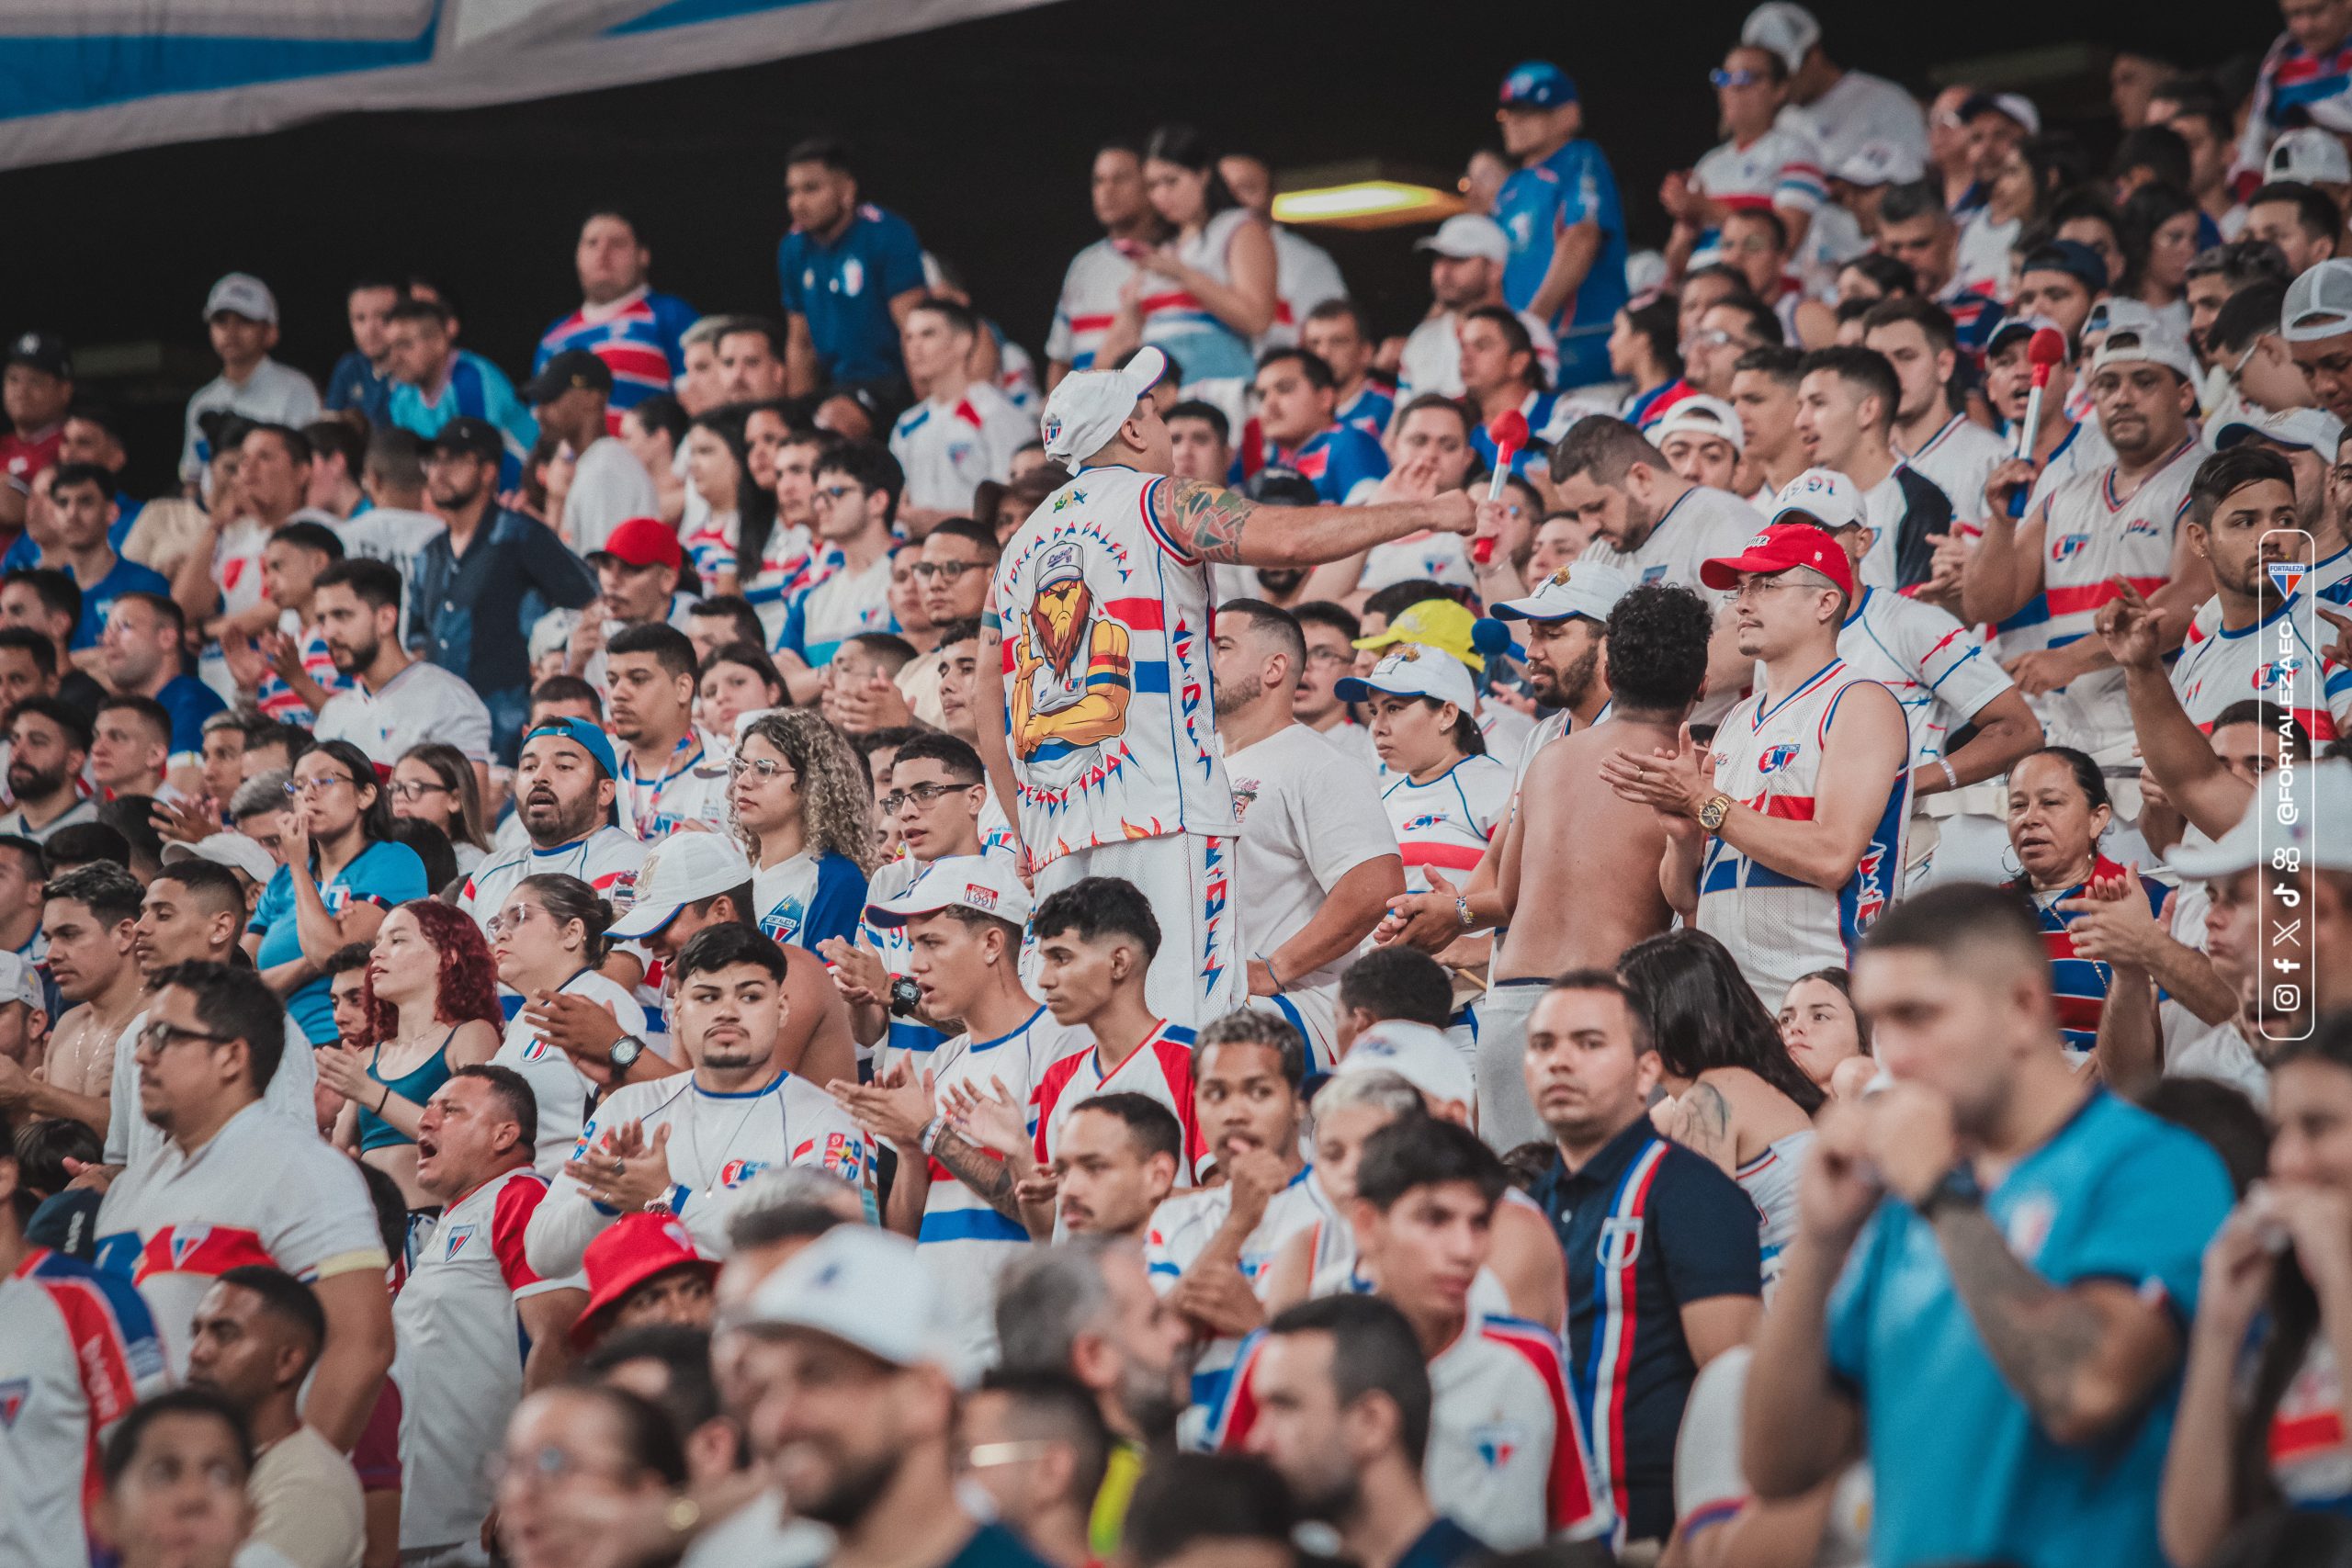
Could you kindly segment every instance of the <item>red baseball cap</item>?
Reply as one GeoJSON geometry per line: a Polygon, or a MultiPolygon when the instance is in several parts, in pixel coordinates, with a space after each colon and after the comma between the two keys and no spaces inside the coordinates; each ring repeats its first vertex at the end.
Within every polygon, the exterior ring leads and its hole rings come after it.
{"type": "Polygon", "coordinates": [[[617,525],[598,549],[590,552],[591,558],[608,555],[636,569],[662,564],[675,569],[683,563],[683,551],[676,530],[658,519],[640,516],[617,525]]]}
{"type": "Polygon", "coordinates": [[[669,1213],[644,1212],[623,1215],[587,1246],[582,1266],[591,1296],[570,1335],[574,1348],[585,1348],[604,1333],[603,1318],[640,1285],[658,1275],[681,1267],[698,1268],[708,1279],[716,1276],[720,1264],[702,1252],[682,1221],[669,1213]]]}
{"type": "Polygon", "coordinates": [[[1844,548],[1833,535],[1812,524],[1773,524],[1751,539],[1744,552],[1735,557],[1706,559],[1700,564],[1700,579],[1707,588],[1719,591],[1735,590],[1742,574],[1774,573],[1796,567],[1810,567],[1829,578],[1850,600],[1854,592],[1851,567],[1844,548]]]}

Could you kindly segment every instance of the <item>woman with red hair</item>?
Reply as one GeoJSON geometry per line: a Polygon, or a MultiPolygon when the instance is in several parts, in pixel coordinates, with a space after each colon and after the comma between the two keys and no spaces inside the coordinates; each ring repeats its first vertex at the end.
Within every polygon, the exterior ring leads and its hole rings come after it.
{"type": "Polygon", "coordinates": [[[456,1068],[489,1061],[499,1046],[503,1021],[492,961],[479,926],[457,908],[430,899],[401,904],[385,918],[375,938],[361,992],[366,1037],[318,1052],[319,1077],[345,1094],[346,1102],[336,1127],[336,1142],[398,1182],[413,1213],[438,1211],[416,1181],[417,1134],[425,1102],[456,1068]]]}

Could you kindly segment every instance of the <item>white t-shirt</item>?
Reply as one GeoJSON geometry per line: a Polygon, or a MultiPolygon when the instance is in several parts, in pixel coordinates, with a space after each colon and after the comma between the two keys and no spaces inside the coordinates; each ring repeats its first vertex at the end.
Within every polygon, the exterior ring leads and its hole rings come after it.
{"type": "Polygon", "coordinates": [[[1692,190],[1730,209],[1770,207],[1805,216],[1824,204],[1827,196],[1821,152],[1807,133],[1777,126],[1743,147],[1727,140],[1698,159],[1690,181],[1692,190]]]}
{"type": "Polygon", "coordinates": [[[266,356],[242,386],[220,376],[203,385],[187,404],[179,471],[184,481],[198,479],[204,472],[210,451],[199,425],[200,415],[214,410],[227,410],[252,420],[300,428],[319,418],[322,405],[315,385],[301,372],[266,356]]]}
{"type": "Polygon", "coordinates": [[[1357,589],[1366,594],[1400,581],[1433,581],[1449,586],[1476,587],[1476,572],[1465,542],[1460,536],[1425,531],[1408,537],[1374,546],[1366,553],[1357,589]]]}
{"type": "Polygon", "coordinates": [[[622,826],[650,845],[677,830],[680,823],[695,822],[724,832],[729,821],[729,792],[731,747],[723,739],[697,726],[690,729],[660,771],[639,774],[632,755],[624,750],[615,807],[622,826]]]}
{"type": "MultiPolygon", "coordinates": [[[[135,1057],[137,1041],[148,1020],[144,1010],[132,1019],[117,1041],[109,1090],[109,1121],[104,1144],[103,1160],[110,1165],[139,1166],[161,1152],[169,1140],[140,1111],[138,1093],[139,1077],[135,1057]]],[[[264,1107],[288,1117],[295,1127],[315,1135],[316,1057],[290,1012],[284,1017],[285,1046],[279,1064],[263,1095],[264,1107]]]]}
{"type": "MultiPolygon", "coordinates": [[[[1145,1234],[1145,1256],[1150,1282],[1159,1294],[1168,1294],[1204,1251],[1231,1212],[1232,1188],[1227,1184],[1209,1189],[1173,1194],[1154,1209],[1145,1234]]],[[[1262,1272],[1292,1237],[1317,1224],[1340,1221],[1308,1167],[1303,1166],[1288,1185],[1270,1198],[1258,1225],[1243,1242],[1237,1267],[1255,1292],[1262,1291],[1262,1272]]],[[[1219,1336],[1197,1346],[1191,1378],[1192,1410],[1186,1418],[1203,1429],[1215,1412],[1223,1408],[1243,1341],[1239,1337],[1219,1336]]]]}
{"type": "Polygon", "coordinates": [[[458,675],[428,661],[417,660],[393,677],[379,692],[370,694],[362,683],[331,697],[318,717],[313,735],[320,740],[350,740],[379,766],[391,767],[412,748],[429,741],[448,744],[474,761],[492,761],[491,716],[480,695],[458,675]]]}
{"type": "Polygon", "coordinates": [[[1276,264],[1277,308],[1274,321],[1252,344],[1256,351],[1298,344],[1307,314],[1327,300],[1348,298],[1348,288],[1338,265],[1327,251],[1283,225],[1269,223],[1276,264]]]}
{"type": "MultiPolygon", "coordinates": [[[[1733,1346],[1701,1370],[1690,1387],[1675,1450],[1672,1493],[1680,1517],[1688,1520],[1703,1512],[1711,1516],[1746,1503],[1754,1493],[1745,1475],[1740,1449],[1741,1406],[1754,1352],[1749,1346],[1733,1346]]],[[[1830,1508],[1813,1568],[1868,1568],[1872,1485],[1867,1462],[1849,1465],[1834,1486],[1830,1508]]]]}
{"type": "Polygon", "coordinates": [[[2268,1108],[2269,1074],[2233,1018],[2209,1026],[2180,1004],[2167,1000],[2159,1007],[2165,1055],[2163,1075],[2173,1077],[2191,1077],[2219,1079],[2245,1091],[2259,1110],[2268,1108]]]}
{"type": "Polygon", "coordinates": [[[657,494],[652,479],[628,446],[616,436],[607,435],[594,442],[576,459],[572,486],[565,497],[561,526],[574,553],[585,556],[600,548],[616,525],[632,518],[659,515],[657,494]]]}
{"type": "Polygon", "coordinates": [[[2010,447],[1996,434],[1962,413],[1955,413],[1914,453],[1896,452],[1905,464],[1942,491],[1951,504],[1956,522],[1981,528],[1984,507],[1984,486],[1993,470],[2011,457],[2010,447]]]}
{"type": "Polygon", "coordinates": [[[1097,348],[1119,313],[1121,290],[1137,268],[1107,237],[1087,246],[1074,256],[1067,270],[1044,348],[1048,358],[1080,370],[1092,367],[1097,348]]]}
{"type": "Polygon", "coordinates": [[[256,1101],[237,1111],[206,1144],[190,1153],[170,1140],[154,1157],[129,1168],[109,1186],[97,1215],[98,1266],[130,1278],[154,1312],[176,1379],[186,1376],[188,1325],[202,1296],[220,1273],[245,1264],[268,1263],[311,1283],[366,1269],[381,1278],[389,1268],[374,1207],[356,1163],[309,1131],[288,1126],[285,1118],[256,1101]]]}
{"type": "Polygon", "coordinates": [[[1458,886],[1476,868],[1511,800],[1512,771],[1492,756],[1470,756],[1430,784],[1416,784],[1408,773],[1385,773],[1381,780],[1381,800],[1402,856],[1409,891],[1429,892],[1428,872],[1434,868],[1458,886]]]}
{"type": "Polygon", "coordinates": [[[343,541],[346,555],[388,562],[403,569],[434,539],[447,531],[442,519],[422,511],[378,506],[347,518],[326,523],[343,541]]]}
{"type": "MultiPolygon", "coordinates": [[[[1461,397],[1464,389],[1459,371],[1459,320],[1452,311],[1442,311],[1424,320],[1408,336],[1401,354],[1396,405],[1400,410],[1416,396],[1432,392],[1450,397],[1461,397]]],[[[1532,312],[1514,311],[1529,334],[1548,385],[1557,372],[1557,344],[1547,325],[1532,312]]]]}
{"type": "Polygon", "coordinates": [[[1887,687],[1903,707],[1909,730],[1912,767],[1942,756],[1948,732],[1964,725],[2001,693],[2014,689],[2014,682],[1987,652],[1975,628],[1964,626],[1942,608],[1875,586],[1865,590],[1860,603],[1850,611],[1838,637],[1838,654],[1853,671],[1887,687]]]}
{"type": "MultiPolygon", "coordinates": [[[[589,1098],[598,1087],[579,1070],[570,1055],[540,1039],[519,1010],[506,1024],[502,1043],[491,1065],[510,1068],[522,1076],[533,1091],[537,1107],[536,1169],[550,1181],[560,1174],[586,1122],[589,1098]]],[[[647,1014],[635,998],[617,983],[594,970],[583,970],[557,987],[558,994],[582,996],[610,1012],[627,1034],[645,1036],[647,1014]]]]}
{"type": "Polygon", "coordinates": [[[975,382],[956,393],[919,402],[896,421],[888,445],[905,473],[904,505],[961,513],[970,510],[976,487],[984,480],[1006,481],[1013,452],[1038,438],[1037,420],[1017,409],[1001,390],[986,382],[975,382]]]}
{"type": "Polygon", "coordinates": [[[1897,84],[1865,72],[1848,70],[1813,103],[1800,106],[1792,102],[1782,108],[1776,122],[1804,133],[1823,151],[1826,168],[1837,169],[1867,143],[1877,140],[1911,150],[1924,161],[1928,151],[1926,119],[1917,101],[1897,84]]]}
{"type": "MultiPolygon", "coordinates": [[[[1315,730],[1295,722],[1225,759],[1242,823],[1238,853],[1240,884],[1249,893],[1239,908],[1248,952],[1260,958],[1278,950],[1308,924],[1340,880],[1360,864],[1401,852],[1373,773],[1315,730]]],[[[1345,956],[1320,968],[1283,978],[1289,990],[1336,986],[1345,956]]]]}
{"type": "Polygon", "coordinates": [[[1535,719],[1501,701],[1483,700],[1473,720],[1487,746],[1487,755],[1510,771],[1515,784],[1521,771],[1521,762],[1537,725],[1535,719]]]}
{"type": "Polygon", "coordinates": [[[446,1208],[429,1238],[417,1248],[415,1262],[394,1303],[396,1362],[392,1374],[403,1396],[399,1445],[403,1472],[400,1542],[403,1552],[474,1541],[494,1500],[482,1458],[496,1450],[508,1417],[520,1399],[526,1348],[516,1303],[551,1290],[585,1288],[579,1277],[544,1279],[526,1260],[525,1240],[528,1224],[548,1191],[548,1179],[526,1165],[502,1172],[446,1208]]]}

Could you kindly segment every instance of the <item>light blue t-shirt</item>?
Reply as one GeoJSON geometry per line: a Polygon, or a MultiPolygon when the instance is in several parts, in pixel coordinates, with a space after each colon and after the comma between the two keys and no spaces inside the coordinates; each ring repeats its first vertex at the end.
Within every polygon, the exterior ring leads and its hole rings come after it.
{"type": "MultiPolygon", "coordinates": [[[[387,910],[430,895],[421,859],[407,845],[380,840],[368,846],[339,873],[323,882],[320,891],[330,913],[339,915],[356,900],[375,904],[387,910]]],[[[256,968],[264,972],[301,956],[290,870],[281,865],[266,886],[248,929],[263,935],[254,961],[256,968]]],[[[333,1020],[329,981],[322,976],[286,998],[286,1007],[312,1046],[333,1044],[338,1038],[333,1020]]]]}
{"type": "MultiPolygon", "coordinates": [[[[1956,1288],[1931,1226],[1905,1204],[1888,1199],[1862,1232],[1829,1304],[1826,1343],[1831,1368],[1860,1393],[1874,1482],[1871,1563],[1877,1568],[1999,1560],[2034,1568],[2141,1568],[2164,1562],[2156,1533],[2157,1497],[2179,1386],[2177,1372],[2159,1386],[2147,1410],[2099,1442],[2064,1447],[2043,1433],[1996,1369],[1956,1288]]],[[[2203,1250],[2232,1208],[2233,1188],[2219,1157],[2199,1138],[2099,1089],[2047,1143],[2024,1158],[1985,1199],[1985,1208],[2021,1260],[2056,1286],[2112,1279],[2163,1302],[2179,1323],[2184,1348],[2196,1301],[2203,1250]]]]}
{"type": "Polygon", "coordinates": [[[1579,139],[1569,141],[1539,164],[1513,171],[1498,195],[1492,215],[1509,237],[1510,252],[1503,273],[1503,294],[1513,310],[1528,309],[1550,265],[1560,231],[1577,223],[1593,220],[1601,231],[1601,242],[1572,301],[1546,324],[1562,342],[1563,378],[1558,385],[1569,388],[1593,377],[1569,373],[1571,333],[1600,334],[1601,376],[1606,377],[1605,337],[1616,312],[1627,303],[1625,221],[1613,173],[1597,144],[1579,139]]]}

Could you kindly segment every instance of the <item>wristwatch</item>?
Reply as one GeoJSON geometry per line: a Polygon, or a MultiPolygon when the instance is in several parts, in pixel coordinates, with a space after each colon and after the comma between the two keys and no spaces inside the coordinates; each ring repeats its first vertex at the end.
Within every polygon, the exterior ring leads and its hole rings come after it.
{"type": "Polygon", "coordinates": [[[1703,829],[1711,834],[1719,832],[1733,802],[1730,796],[1719,793],[1711,796],[1702,805],[1697,815],[1697,820],[1703,829]]]}
{"type": "Polygon", "coordinates": [[[917,982],[910,976],[901,976],[893,979],[890,986],[888,1010],[894,1016],[904,1018],[915,1016],[920,1009],[922,998],[921,989],[917,982]]]}
{"type": "Polygon", "coordinates": [[[1916,1207],[1920,1216],[1932,1222],[1943,1209],[1949,1206],[1973,1208],[1981,1206],[1984,1199],[1984,1190],[1970,1164],[1963,1159],[1949,1169],[1916,1207]]]}
{"type": "Polygon", "coordinates": [[[612,1044],[607,1053],[608,1065],[615,1072],[625,1074],[645,1051],[644,1043],[637,1036],[625,1034],[612,1044]]]}

